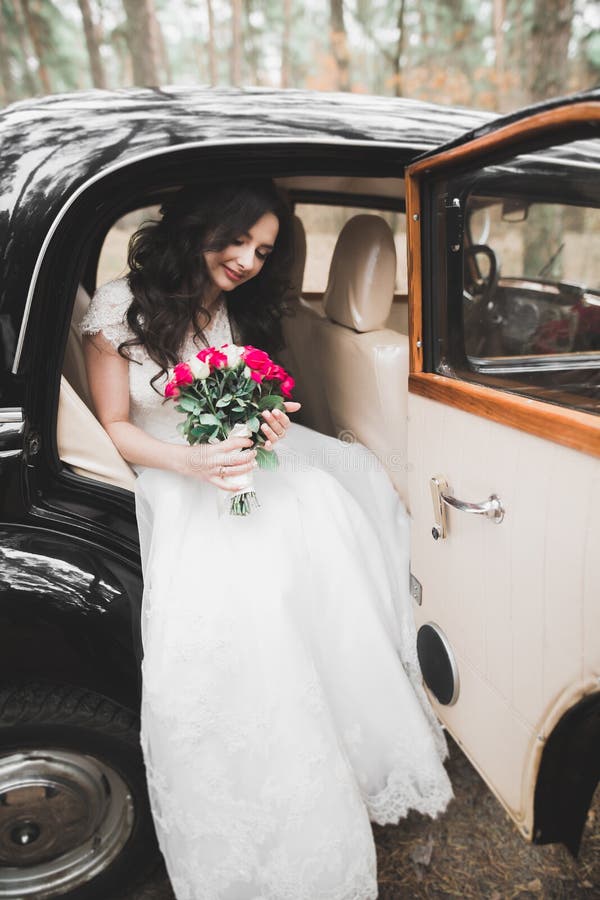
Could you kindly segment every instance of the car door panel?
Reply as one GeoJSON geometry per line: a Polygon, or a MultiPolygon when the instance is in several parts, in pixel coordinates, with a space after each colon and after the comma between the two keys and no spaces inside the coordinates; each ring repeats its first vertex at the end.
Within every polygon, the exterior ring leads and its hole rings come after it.
{"type": "MultiPolygon", "coordinates": [[[[475,374],[470,380],[442,360],[443,329],[452,316],[451,278],[461,277],[462,222],[458,225],[460,240],[449,238],[447,211],[439,206],[440,184],[449,185],[487,163],[492,152],[519,153],[522,142],[566,142],[565,128],[600,120],[600,103],[541,112],[412,165],[407,172],[407,216],[409,223],[409,282],[411,361],[408,438],[409,493],[412,522],[411,572],[421,585],[421,604],[414,607],[419,630],[432,623],[444,636],[458,673],[457,698],[451,706],[432,697],[437,713],[526,836],[542,841],[557,833],[575,850],[579,840],[572,818],[563,830],[549,826],[548,816],[560,819],[558,807],[539,816],[540,773],[556,745],[553,733],[571,714],[573,747],[582,734],[576,712],[580,698],[594,696],[600,709],[600,567],[598,563],[600,483],[600,417],[538,398],[523,396],[510,384],[475,374]],[[436,540],[432,533],[436,512],[430,486],[431,477],[446,479],[451,497],[477,504],[496,494],[506,512],[500,523],[446,506],[447,535],[436,540]],[[443,279],[435,281],[436,254],[448,259],[443,279]]],[[[447,205],[462,206],[462,198],[449,187],[447,205]]],[[[588,731],[587,740],[600,741],[600,732],[588,731]]],[[[588,779],[593,789],[600,767],[588,779]]],[[[427,673],[429,660],[421,659],[427,673]]]]}

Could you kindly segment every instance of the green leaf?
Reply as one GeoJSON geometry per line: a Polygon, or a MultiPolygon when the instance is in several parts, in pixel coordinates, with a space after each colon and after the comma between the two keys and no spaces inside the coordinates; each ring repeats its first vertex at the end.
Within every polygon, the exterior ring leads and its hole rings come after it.
{"type": "Polygon", "coordinates": [[[231,402],[233,398],[231,394],[227,394],[222,397],[216,402],[216,407],[222,407],[226,406],[231,402]]]}
{"type": "Polygon", "coordinates": [[[195,412],[199,407],[198,402],[194,398],[188,397],[182,397],[179,402],[179,406],[182,410],[191,412],[195,412]]]}
{"type": "Polygon", "coordinates": [[[273,450],[269,451],[261,447],[257,447],[256,461],[259,467],[265,470],[274,471],[278,468],[279,461],[277,456],[273,450]]]}
{"type": "Polygon", "coordinates": [[[216,425],[218,426],[220,423],[218,418],[214,414],[208,413],[204,413],[199,416],[199,421],[201,424],[216,425]]]}
{"type": "Polygon", "coordinates": [[[262,411],[266,409],[276,409],[284,410],[283,401],[282,396],[275,394],[269,394],[259,399],[258,408],[262,411]]]}
{"type": "Polygon", "coordinates": [[[260,426],[259,419],[255,416],[254,416],[247,420],[247,424],[251,431],[254,432],[258,431],[260,426]]]}

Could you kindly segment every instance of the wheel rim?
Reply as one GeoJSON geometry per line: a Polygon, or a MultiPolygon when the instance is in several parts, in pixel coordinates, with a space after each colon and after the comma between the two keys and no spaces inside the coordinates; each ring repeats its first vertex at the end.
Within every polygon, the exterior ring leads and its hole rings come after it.
{"type": "Polygon", "coordinates": [[[124,779],[107,763],[90,755],[51,748],[22,751],[0,757],[0,898],[34,898],[41,900],[60,896],[89,881],[109,866],[122,850],[132,831],[134,819],[134,799],[124,779]]]}

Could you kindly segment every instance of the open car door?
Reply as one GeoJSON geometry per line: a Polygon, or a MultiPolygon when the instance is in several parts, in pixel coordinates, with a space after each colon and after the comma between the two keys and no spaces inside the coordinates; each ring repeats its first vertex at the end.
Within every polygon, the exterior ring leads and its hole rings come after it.
{"type": "Polygon", "coordinates": [[[409,384],[409,492],[412,521],[411,573],[422,671],[438,715],[527,838],[539,842],[562,841],[576,854],[589,806],[600,772],[600,249],[600,91],[498,121],[455,145],[416,161],[407,171],[411,369],[409,384]]]}

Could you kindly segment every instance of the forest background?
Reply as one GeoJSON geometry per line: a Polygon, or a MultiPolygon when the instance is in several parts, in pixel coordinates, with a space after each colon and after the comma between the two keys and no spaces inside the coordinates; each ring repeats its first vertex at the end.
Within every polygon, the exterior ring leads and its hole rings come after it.
{"type": "Polygon", "coordinates": [[[192,84],[289,87],[402,96],[505,112],[545,98],[595,86],[600,83],[600,3],[589,0],[323,0],[0,0],[0,101],[2,105],[25,97],[90,88],[192,84]]]}

